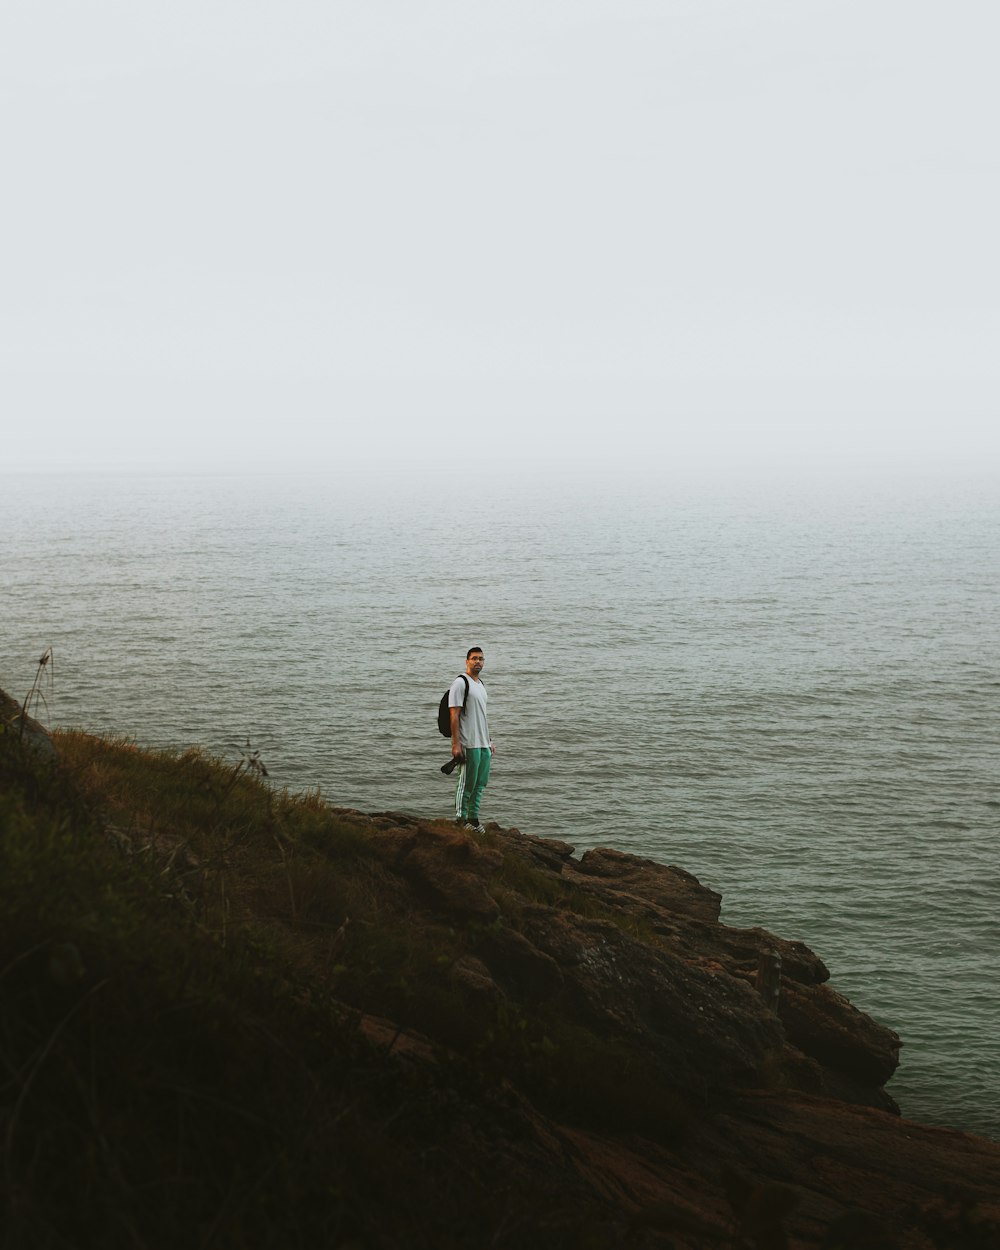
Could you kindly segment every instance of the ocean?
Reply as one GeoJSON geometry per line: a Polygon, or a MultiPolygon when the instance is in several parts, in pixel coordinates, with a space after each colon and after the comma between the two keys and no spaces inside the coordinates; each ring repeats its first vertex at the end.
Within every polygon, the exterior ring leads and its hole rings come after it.
{"type": "Polygon", "coordinates": [[[449,749],[434,727],[438,700],[474,644],[483,647],[496,756],[482,818],[586,848],[605,844],[685,868],[723,896],[722,920],[806,942],[829,965],[833,987],[904,1038],[900,1069],[888,1088],[909,1118],[1000,1138],[1000,1058],[994,1032],[1000,985],[1000,653],[1000,492],[992,479],[876,477],[691,481],[550,469],[456,472],[383,468],[345,474],[0,473],[0,686],[18,698],[29,691],[42,650],[52,647],[54,675],[38,714],[47,725],[121,734],[153,748],[198,745],[235,762],[249,741],[277,786],[319,791],[336,806],[449,815],[452,784],[439,773],[449,749]]]}

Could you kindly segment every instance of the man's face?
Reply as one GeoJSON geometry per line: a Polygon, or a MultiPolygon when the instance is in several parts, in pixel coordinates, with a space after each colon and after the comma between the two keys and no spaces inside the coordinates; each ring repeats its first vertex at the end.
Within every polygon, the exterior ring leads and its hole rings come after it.
{"type": "Polygon", "coordinates": [[[471,675],[478,676],[484,665],[484,657],[482,651],[473,651],[467,660],[467,670],[471,675]]]}

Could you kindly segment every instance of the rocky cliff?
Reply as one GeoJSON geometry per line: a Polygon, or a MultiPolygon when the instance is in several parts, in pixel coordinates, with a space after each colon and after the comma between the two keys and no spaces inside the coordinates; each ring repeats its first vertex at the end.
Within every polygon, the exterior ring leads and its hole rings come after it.
{"type": "Polygon", "coordinates": [[[641,1247],[984,1249],[1000,1246],[1000,1145],[902,1119],[886,1090],[901,1040],[836,994],[822,960],[800,943],[719,923],[720,898],[683,870],[602,847],[577,856],[569,844],[491,825],[484,836],[398,812],[366,814],[276,792],[246,767],[75,735],[55,735],[55,759],[25,745],[11,715],[0,729],[0,839],[3,1098],[8,1194],[5,1246],[328,1246],[341,1250],[414,1247],[641,1247]]]}
{"type": "Polygon", "coordinates": [[[761,929],[740,930],[719,923],[721,898],[685,871],[603,847],[576,857],[571,845],[490,825],[485,839],[394,813],[371,816],[349,813],[366,822],[373,850],[406,890],[404,906],[415,928],[474,917],[481,926],[448,973],[469,995],[545,1008],[620,1044],[649,1077],[649,1118],[635,1114],[630,1133],[608,1134],[550,1122],[539,1138],[623,1215],[629,1236],[657,1229],[665,1246],[1000,1247],[1000,1146],[967,1134],[921,1126],[902,1119],[884,1086],[896,1068],[901,1040],[834,991],[822,960],[801,943],[786,941],[761,929]],[[510,859],[521,860],[566,892],[545,902],[522,900],[517,926],[509,924],[490,884],[510,859]],[[678,1131],[656,1131],[665,1087],[677,1096],[678,1131]],[[777,1002],[764,1002],[761,972],[781,958],[777,1002]]]}

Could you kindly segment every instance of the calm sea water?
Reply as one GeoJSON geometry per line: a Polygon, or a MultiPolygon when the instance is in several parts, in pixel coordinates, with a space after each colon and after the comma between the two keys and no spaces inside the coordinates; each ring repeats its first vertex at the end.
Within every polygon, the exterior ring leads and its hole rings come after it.
{"type": "Polygon", "coordinates": [[[149,746],[198,744],[234,760],[249,738],[279,785],[320,791],[338,805],[446,815],[451,785],[438,771],[448,752],[434,725],[437,701],[473,644],[483,645],[497,754],[483,817],[586,847],[606,844],[682,866],[724,895],[723,920],[803,940],[827,961],[836,989],[905,1038],[901,1069],[889,1087],[909,1117],[1000,1137],[1000,1058],[995,1037],[1000,927],[1000,646],[1000,494],[994,481],[631,485],[562,479],[553,473],[480,479],[446,492],[436,472],[418,488],[402,474],[357,479],[117,475],[0,475],[0,685],[18,697],[28,691],[41,650],[53,647],[56,676],[41,717],[51,725],[121,732],[149,746]]]}

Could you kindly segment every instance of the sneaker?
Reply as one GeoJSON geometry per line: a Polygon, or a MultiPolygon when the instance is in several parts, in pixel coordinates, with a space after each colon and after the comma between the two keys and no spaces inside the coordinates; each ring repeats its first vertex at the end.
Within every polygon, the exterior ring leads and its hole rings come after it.
{"type": "Polygon", "coordinates": [[[470,819],[466,822],[465,827],[472,832],[481,833],[485,833],[486,831],[485,826],[478,821],[474,821],[470,819]]]}

